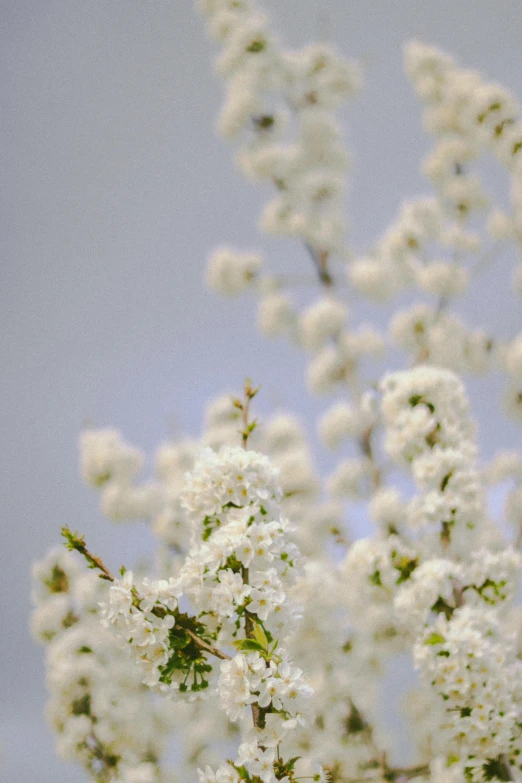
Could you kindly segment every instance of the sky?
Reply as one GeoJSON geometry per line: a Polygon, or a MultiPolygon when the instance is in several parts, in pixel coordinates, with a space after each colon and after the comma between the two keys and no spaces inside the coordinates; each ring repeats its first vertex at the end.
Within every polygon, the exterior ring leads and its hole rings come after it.
{"type": "MultiPolygon", "coordinates": [[[[273,269],[301,269],[308,262],[298,245],[262,238],[255,225],[266,193],[246,183],[233,165],[232,149],[213,132],[223,89],[211,70],[214,50],[190,1],[169,0],[3,0],[0,13],[2,203],[0,283],[0,420],[5,455],[0,475],[4,530],[1,575],[3,641],[1,647],[0,780],[6,783],[82,783],[84,773],[57,760],[43,714],[45,700],[43,654],[28,635],[31,562],[57,541],[63,523],[85,533],[93,548],[117,564],[150,550],[150,539],[142,526],[114,527],[102,520],[94,493],[82,486],[78,471],[77,438],[84,423],[116,427],[151,456],[156,444],[175,433],[198,433],[205,402],[220,392],[239,389],[247,374],[263,387],[265,409],[281,405],[298,411],[308,423],[324,404],[309,399],[303,387],[304,358],[284,343],[266,341],[255,331],[255,301],[249,297],[225,303],[205,290],[202,280],[208,251],[220,243],[262,250],[273,269]]],[[[363,63],[365,88],[343,114],[353,162],[347,211],[354,246],[362,250],[370,245],[392,219],[402,198],[430,192],[418,169],[430,142],[422,132],[419,105],[402,71],[401,45],[413,36],[438,45],[522,97],[519,80],[522,7],[516,0],[457,2],[453,0],[263,0],[282,39],[293,48],[322,36],[363,63]]],[[[520,306],[506,294],[513,255],[502,254],[475,287],[465,310],[468,320],[506,338],[520,330],[520,306]]],[[[519,443],[519,432],[498,414],[498,383],[472,380],[469,386],[480,427],[482,453],[519,443]]],[[[507,183],[494,168],[487,182],[502,201],[507,183]]]]}

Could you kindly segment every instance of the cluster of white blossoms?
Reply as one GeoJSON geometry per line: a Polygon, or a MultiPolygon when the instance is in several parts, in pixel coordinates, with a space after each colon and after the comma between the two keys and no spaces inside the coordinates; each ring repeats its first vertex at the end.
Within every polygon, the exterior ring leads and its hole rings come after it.
{"type": "Polygon", "coordinates": [[[201,682],[198,678],[206,671],[206,665],[197,653],[195,661],[191,656],[187,661],[177,661],[181,654],[175,652],[178,646],[185,641],[185,630],[175,630],[178,599],[182,592],[177,579],[152,581],[147,578],[136,580],[131,571],[125,571],[121,579],[116,579],[109,589],[109,599],[102,605],[101,618],[103,624],[114,631],[125,647],[131,646],[142,673],[143,683],[154,689],[165,692],[187,688],[186,682],[189,675],[193,677],[192,690],[197,691],[201,682]]]}
{"type": "Polygon", "coordinates": [[[270,721],[273,732],[277,713],[278,729],[293,728],[308,710],[312,689],[304,682],[302,670],[294,666],[284,657],[280,655],[271,657],[267,662],[257,651],[243,655],[237,655],[230,661],[225,661],[221,666],[221,675],[219,681],[219,691],[224,709],[232,720],[237,720],[247,706],[256,703],[259,708],[265,710],[272,708],[270,721]]]}
{"type": "Polygon", "coordinates": [[[520,722],[520,702],[522,679],[522,663],[517,658],[514,644],[491,611],[478,607],[462,606],[449,620],[441,612],[434,623],[429,626],[414,646],[414,659],[424,678],[443,699],[445,708],[443,721],[435,738],[439,751],[450,756],[454,754],[463,761],[464,768],[481,768],[497,760],[499,767],[509,762],[518,767],[516,750],[521,743],[520,722]]]}
{"type": "Polygon", "coordinates": [[[357,91],[360,81],[357,66],[347,62],[328,44],[312,44],[299,51],[286,51],[271,31],[268,17],[249,2],[206,1],[198,3],[212,35],[222,47],[216,62],[217,73],[226,82],[226,97],[217,126],[226,138],[242,137],[243,143],[237,157],[240,168],[251,180],[272,182],[278,193],[265,207],[260,222],[261,228],[269,233],[298,237],[310,245],[319,262],[321,253],[341,250],[345,228],[343,212],[344,176],[348,163],[334,114],[339,105],[357,91]]]}
{"type": "Polygon", "coordinates": [[[405,639],[398,634],[394,625],[395,619],[391,610],[394,598],[401,585],[408,580],[418,564],[417,552],[397,536],[392,535],[387,538],[367,538],[356,541],[350,549],[341,565],[341,573],[346,603],[350,612],[350,619],[361,635],[368,635],[380,639],[383,645],[402,646],[405,639]]]}
{"type": "Polygon", "coordinates": [[[115,521],[124,521],[130,518],[151,518],[161,507],[163,498],[156,483],[152,482],[136,485],[135,480],[143,465],[143,456],[139,450],[123,441],[119,432],[112,429],[85,429],[81,435],[80,444],[82,475],[87,484],[100,489],[102,510],[107,517],[115,521]]]}
{"type": "Polygon", "coordinates": [[[220,248],[212,253],[207,266],[207,284],[209,288],[219,294],[232,296],[242,293],[256,279],[262,264],[262,260],[259,254],[253,253],[239,253],[227,248],[220,248]]]}
{"type": "Polygon", "coordinates": [[[474,423],[470,415],[465,391],[457,376],[449,371],[421,365],[413,370],[386,375],[381,384],[383,392],[382,413],[384,423],[387,427],[384,448],[393,461],[410,467],[412,475],[420,492],[409,502],[407,511],[410,527],[417,532],[417,546],[433,555],[437,553],[466,558],[472,548],[491,544],[497,531],[485,515],[486,504],[478,470],[474,423]]]}
{"type": "MultiPolygon", "coordinates": [[[[237,760],[216,772],[216,779],[238,779],[238,768],[243,768],[253,778],[259,776],[266,783],[280,779],[290,771],[276,751],[288,731],[304,721],[313,691],[304,680],[302,670],[294,666],[278,640],[288,635],[296,610],[287,592],[295,580],[301,557],[297,546],[287,539],[291,526],[281,514],[280,503],[282,492],[278,483],[279,472],[264,455],[237,447],[224,446],[218,453],[208,450],[201,453],[187,479],[182,501],[192,525],[193,544],[179,575],[183,590],[219,643],[239,648],[238,654],[222,662],[217,687],[222,708],[231,720],[238,721],[250,707],[253,717],[254,727],[246,743],[240,746],[237,760]]],[[[200,774],[200,780],[211,780],[214,773],[208,768],[200,774]]]]}
{"type": "Polygon", "coordinates": [[[35,563],[33,570],[35,607],[32,618],[32,631],[36,639],[46,645],[47,685],[50,695],[46,711],[48,722],[57,735],[57,751],[62,760],[79,762],[93,779],[105,783],[174,783],[175,777],[161,764],[166,742],[173,728],[173,717],[168,702],[154,702],[147,688],[143,686],[134,662],[117,644],[112,634],[101,627],[97,604],[106,596],[107,584],[91,572],[86,572],[80,559],[63,549],[51,551],[44,560],[35,563]]]}
{"type": "MultiPolygon", "coordinates": [[[[280,642],[290,632],[298,611],[288,594],[298,574],[301,556],[296,545],[289,540],[290,525],[281,512],[282,491],[278,483],[279,471],[261,454],[238,447],[224,446],[217,453],[209,448],[201,452],[186,478],[181,500],[191,532],[192,545],[176,578],[157,580],[136,577],[129,571],[123,571],[120,579],[104,574],[112,583],[102,604],[101,619],[132,657],[142,683],[163,694],[188,694],[189,699],[209,694],[211,681],[219,696],[219,706],[233,722],[245,717],[245,711],[251,709],[255,725],[240,749],[236,766],[245,768],[254,779],[258,774],[256,765],[263,761],[263,781],[270,783],[292,772],[296,759],[283,763],[278,748],[288,732],[305,723],[313,691],[280,642]],[[211,659],[222,659],[220,674],[215,673],[211,659]],[[189,601],[190,612],[181,611],[180,603],[189,601]],[[225,650],[238,649],[232,658],[225,650]],[[248,760],[242,758],[248,745],[248,760]]],[[[218,780],[226,772],[235,779],[234,764],[217,771],[218,780]]]]}
{"type": "MultiPolygon", "coordinates": [[[[238,443],[241,431],[240,412],[232,393],[218,396],[207,404],[203,430],[200,438],[182,438],[163,443],[157,450],[155,458],[155,479],[139,483],[138,473],[146,458],[138,449],[125,443],[118,431],[89,429],[80,437],[80,455],[84,480],[100,492],[102,510],[109,519],[118,523],[141,519],[147,521],[162,544],[160,555],[163,573],[169,575],[173,562],[179,565],[190,546],[190,529],[186,510],[180,501],[186,473],[192,469],[197,455],[205,446],[216,450],[225,445],[231,446],[238,443]],[[132,454],[132,470],[128,469],[132,454]],[[109,503],[108,497],[118,501],[109,503]],[[139,497],[144,502],[134,502],[139,497]]],[[[301,547],[307,554],[319,550],[339,527],[342,510],[338,502],[331,499],[323,486],[313,463],[309,441],[301,422],[293,415],[277,411],[261,422],[249,436],[252,447],[270,456],[273,463],[279,470],[279,482],[282,490],[281,505],[288,518],[301,520],[295,534],[301,547]]]]}
{"type": "Polygon", "coordinates": [[[411,578],[396,594],[394,600],[394,609],[404,633],[418,634],[428,622],[441,612],[445,615],[451,614],[455,606],[464,602],[471,606],[495,606],[514,601],[520,575],[521,563],[519,554],[511,549],[498,552],[479,550],[473,553],[469,562],[465,563],[457,562],[443,558],[435,558],[427,560],[416,569],[411,578]]]}
{"type": "Polygon", "coordinates": [[[217,454],[208,449],[200,455],[183,493],[182,501],[194,526],[194,542],[181,571],[180,577],[184,592],[199,611],[205,611],[207,624],[213,619],[221,640],[232,641],[253,619],[264,624],[273,633],[280,631],[292,618],[293,608],[288,609],[287,590],[294,582],[300,558],[299,549],[287,538],[291,527],[280,511],[279,502],[282,494],[277,481],[278,474],[265,456],[236,447],[223,447],[217,454]]]}
{"type": "MultiPolygon", "coordinates": [[[[263,232],[300,240],[311,272],[294,278],[284,270],[269,271],[264,252],[220,247],[210,255],[205,272],[208,288],[225,297],[254,292],[258,297],[257,324],[263,335],[283,338],[307,355],[306,384],[312,394],[329,398],[325,408],[317,408],[316,434],[331,454],[317,458],[307,429],[293,414],[274,411],[251,423],[247,406],[255,393],[247,382],[245,402],[225,393],[208,403],[201,435],[169,440],[156,451],[154,479],[139,479],[145,457],[114,430],[86,430],[80,440],[84,481],[99,490],[103,514],[115,521],[144,519],[160,543],[154,575],[122,570],[116,579],[78,542],[91,567],[101,568],[105,581],[83,572],[65,552],[36,569],[37,607],[32,623],[34,635],[48,646],[49,713],[63,757],[79,760],[98,783],[171,783],[161,761],[165,736],[175,725],[179,760],[175,783],[193,780],[197,768],[200,783],[354,782],[480,783],[522,779],[522,614],[517,604],[522,536],[522,460],[517,452],[503,452],[480,467],[475,428],[460,374],[502,373],[507,379],[504,408],[515,421],[522,422],[522,337],[491,334],[486,322],[468,324],[452,309],[502,248],[522,241],[522,125],[514,97],[434,48],[414,41],[405,47],[405,69],[424,106],[424,126],[436,141],[421,166],[432,192],[400,204],[395,221],[366,249],[347,248],[345,202],[348,161],[336,115],[342,103],[359,89],[359,70],[326,44],[312,44],[296,52],[285,50],[253,0],[196,0],[211,35],[221,48],[215,67],[227,89],[218,124],[221,134],[241,144],[235,160],[247,178],[274,188],[258,224],[263,232]],[[417,756],[408,766],[400,765],[382,702],[398,656],[409,656],[421,677],[404,701],[417,756]],[[498,210],[483,187],[481,173],[486,152],[507,168],[510,181],[510,207],[498,210]],[[409,303],[379,319],[382,329],[358,322],[358,297],[389,308],[407,293],[409,303]],[[411,369],[379,376],[376,361],[398,362],[398,347],[411,369]],[[495,522],[487,503],[489,489],[505,497],[503,517],[495,522]],[[352,541],[370,521],[372,535],[352,541]],[[294,293],[293,285],[316,287],[294,293]]],[[[513,291],[522,296],[522,266],[519,259],[512,275],[513,291]]]]}
{"type": "Polygon", "coordinates": [[[448,371],[421,365],[413,370],[391,374],[383,379],[383,419],[387,428],[385,447],[393,460],[409,466],[419,492],[409,503],[407,515],[410,539],[418,554],[417,562],[393,597],[393,613],[405,639],[413,640],[413,657],[426,685],[439,697],[434,706],[440,718],[431,731],[434,750],[457,763],[462,772],[474,779],[511,779],[511,767],[518,766],[520,735],[520,664],[516,657],[516,643],[505,621],[506,610],[516,597],[522,563],[519,553],[503,546],[498,531],[484,513],[486,505],[476,464],[476,445],[465,392],[458,378],[448,371]]]}

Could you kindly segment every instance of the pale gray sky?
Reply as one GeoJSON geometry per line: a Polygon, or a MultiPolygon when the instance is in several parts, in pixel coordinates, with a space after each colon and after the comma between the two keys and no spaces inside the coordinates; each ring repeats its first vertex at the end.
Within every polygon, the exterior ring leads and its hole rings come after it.
{"type": "MultiPolygon", "coordinates": [[[[308,401],[301,382],[304,360],[285,344],[262,341],[253,324],[253,299],[225,304],[205,291],[201,281],[206,255],[216,243],[262,248],[275,267],[308,263],[298,246],[260,237],[254,229],[263,194],[243,181],[231,163],[231,149],[212,133],[222,87],[211,74],[212,48],[188,0],[3,0],[1,29],[2,177],[3,208],[1,282],[2,380],[0,414],[5,451],[1,475],[3,504],[1,694],[3,708],[1,769],[5,783],[81,783],[82,772],[55,761],[52,738],[45,725],[42,651],[31,643],[27,627],[30,562],[56,541],[62,523],[84,531],[97,551],[108,552],[117,564],[149,545],[141,526],[113,529],[101,520],[95,495],[81,486],[77,466],[76,440],[83,421],[120,427],[127,438],[149,451],[168,434],[174,420],[181,430],[198,432],[204,401],[219,391],[239,387],[246,374],[263,384],[264,406],[283,403],[308,415],[322,404],[308,401]]],[[[401,43],[415,35],[453,52],[464,64],[478,68],[521,96],[522,5],[516,0],[437,0],[264,0],[284,40],[295,47],[324,34],[366,65],[365,90],[345,113],[354,160],[349,216],[356,248],[370,243],[395,213],[402,197],[428,191],[417,169],[429,142],[421,132],[419,106],[402,72],[401,43]]],[[[505,298],[512,259],[507,253],[478,285],[467,309],[470,321],[490,324],[505,337],[520,329],[520,310],[514,300],[505,298]]],[[[519,433],[495,413],[497,384],[473,383],[473,401],[482,420],[481,441],[485,450],[519,443],[519,433]]]]}

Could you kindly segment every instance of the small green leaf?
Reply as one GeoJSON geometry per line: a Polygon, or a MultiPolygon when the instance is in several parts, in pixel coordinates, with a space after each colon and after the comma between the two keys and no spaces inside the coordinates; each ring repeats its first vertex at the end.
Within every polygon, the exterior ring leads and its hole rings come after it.
{"type": "Polygon", "coordinates": [[[254,635],[256,639],[265,651],[268,647],[268,639],[264,630],[262,626],[256,623],[254,627],[254,635]]]}
{"type": "Polygon", "coordinates": [[[265,648],[255,639],[245,639],[243,640],[238,640],[234,642],[234,646],[240,651],[255,651],[264,652],[265,648]]]}
{"type": "Polygon", "coordinates": [[[443,492],[444,492],[448,484],[448,483],[452,476],[452,471],[451,471],[445,475],[441,481],[440,489],[442,493],[443,492]]]}
{"type": "Polygon", "coordinates": [[[259,53],[265,49],[265,43],[263,39],[255,39],[246,47],[245,51],[252,53],[259,53]]]}
{"type": "Polygon", "coordinates": [[[184,632],[177,631],[177,634],[169,634],[169,641],[171,649],[182,649],[186,647],[189,643],[190,639],[189,635],[184,632]]]}
{"type": "Polygon", "coordinates": [[[440,644],[445,642],[445,638],[437,632],[433,632],[427,638],[424,643],[427,645],[431,645],[440,644]]]}
{"type": "Polygon", "coordinates": [[[382,582],[380,572],[379,570],[375,570],[368,578],[371,584],[376,585],[374,586],[382,587],[382,582]]]}

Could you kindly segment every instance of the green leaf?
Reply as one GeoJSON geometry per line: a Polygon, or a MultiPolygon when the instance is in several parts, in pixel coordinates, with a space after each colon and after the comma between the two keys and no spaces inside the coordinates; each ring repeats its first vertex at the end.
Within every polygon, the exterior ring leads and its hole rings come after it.
{"type": "Polygon", "coordinates": [[[243,640],[238,640],[234,642],[234,646],[240,651],[255,651],[264,652],[265,648],[255,639],[245,639],[243,640]]]}
{"type": "Polygon", "coordinates": [[[265,40],[261,39],[255,39],[246,47],[245,51],[252,53],[259,53],[265,49],[265,40]]]}
{"type": "Polygon", "coordinates": [[[434,632],[428,636],[424,643],[427,645],[431,645],[440,644],[445,642],[445,638],[437,632],[434,632]]]}
{"type": "Polygon", "coordinates": [[[379,570],[375,570],[368,578],[371,584],[376,585],[374,586],[382,587],[382,582],[380,572],[379,570]]]}
{"type": "Polygon", "coordinates": [[[189,635],[184,632],[177,631],[175,634],[169,634],[169,641],[171,649],[183,649],[188,645],[191,640],[189,635]]]}
{"type": "Polygon", "coordinates": [[[443,492],[444,492],[453,474],[451,470],[450,472],[445,475],[441,481],[440,489],[442,493],[443,492]]]}
{"type": "Polygon", "coordinates": [[[268,647],[268,639],[264,630],[262,626],[256,623],[254,627],[254,635],[256,639],[265,651],[268,647]]]}

